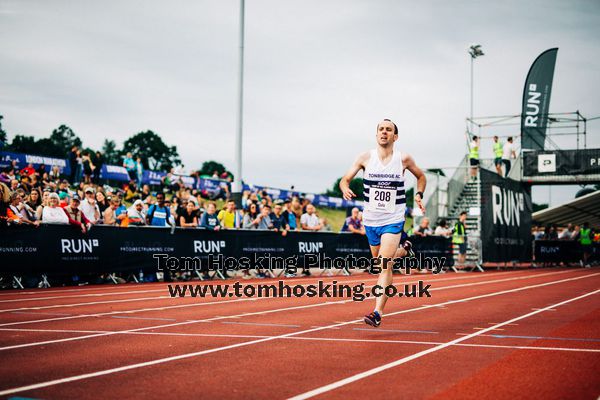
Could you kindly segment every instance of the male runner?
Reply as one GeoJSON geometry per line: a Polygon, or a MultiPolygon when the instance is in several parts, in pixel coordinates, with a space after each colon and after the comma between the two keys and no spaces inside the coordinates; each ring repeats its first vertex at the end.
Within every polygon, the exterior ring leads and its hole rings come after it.
{"type": "MultiPolygon", "coordinates": [[[[417,191],[415,197],[416,203],[424,214],[425,210],[423,203],[423,192],[426,186],[426,177],[409,154],[394,151],[394,144],[398,138],[398,127],[391,121],[386,119],[378,124],[376,136],[377,148],[359,155],[355,162],[341,180],[339,186],[345,199],[349,200],[356,196],[349,186],[350,182],[360,170],[364,170],[363,178],[365,207],[363,213],[363,221],[373,257],[378,258],[381,266],[381,271],[378,278],[377,284],[384,289],[393,282],[393,266],[384,261],[400,257],[404,257],[410,249],[409,243],[404,247],[399,247],[404,226],[406,202],[404,182],[404,170],[408,169],[417,178],[417,191]]],[[[373,312],[364,317],[364,322],[376,328],[380,325],[383,312],[388,297],[383,295],[376,299],[376,306],[373,312]]]]}

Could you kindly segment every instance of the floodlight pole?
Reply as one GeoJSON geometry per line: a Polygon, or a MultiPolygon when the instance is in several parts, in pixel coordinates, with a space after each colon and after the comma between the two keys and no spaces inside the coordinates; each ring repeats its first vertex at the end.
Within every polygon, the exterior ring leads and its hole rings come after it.
{"type": "Polygon", "coordinates": [[[245,20],[244,16],[245,12],[245,0],[240,0],[239,52],[239,67],[238,90],[237,130],[235,148],[236,146],[235,159],[235,174],[232,189],[232,198],[236,203],[237,207],[241,208],[241,194],[243,189],[242,176],[242,142],[243,120],[243,94],[244,50],[244,30],[245,20]]]}
{"type": "Polygon", "coordinates": [[[475,57],[471,54],[470,71],[470,130],[472,135],[473,129],[473,113],[474,93],[474,81],[473,83],[474,75],[474,61],[475,57]]]}

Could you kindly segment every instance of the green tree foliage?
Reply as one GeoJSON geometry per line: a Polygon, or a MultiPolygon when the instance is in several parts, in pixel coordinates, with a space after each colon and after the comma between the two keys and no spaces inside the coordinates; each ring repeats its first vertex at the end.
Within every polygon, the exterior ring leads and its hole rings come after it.
{"type": "Polygon", "coordinates": [[[227,170],[224,165],[216,161],[210,160],[203,163],[201,168],[198,172],[200,176],[207,175],[212,176],[215,171],[220,175],[225,172],[229,175],[233,176],[233,174],[227,170]]]}
{"type": "MultiPolygon", "coordinates": [[[[354,178],[350,183],[350,188],[357,196],[354,200],[363,200],[363,178],[354,178]]],[[[342,197],[342,193],[339,188],[339,184],[341,180],[341,177],[336,180],[331,189],[326,191],[325,195],[335,197],[342,197]]]]}
{"type": "Polygon", "coordinates": [[[3,129],[2,124],[2,119],[4,118],[1,114],[0,117],[0,149],[4,147],[7,143],[8,137],[7,132],[3,129]]]}
{"type": "Polygon", "coordinates": [[[134,157],[140,156],[143,163],[144,169],[159,170],[167,172],[173,166],[181,163],[176,146],[169,146],[163,142],[162,138],[151,130],[147,130],[136,134],[125,141],[122,149],[120,153],[123,158],[130,151],[134,157]]]}
{"type": "Polygon", "coordinates": [[[548,204],[542,204],[532,203],[532,208],[533,212],[535,212],[548,208],[548,204]]]}
{"type": "Polygon", "coordinates": [[[59,128],[54,129],[49,139],[54,144],[54,148],[62,153],[55,155],[62,157],[66,156],[73,146],[82,147],[82,141],[75,133],[71,128],[63,124],[58,127],[59,128]]]}
{"type": "Polygon", "coordinates": [[[102,148],[101,152],[104,157],[104,163],[112,165],[121,165],[120,158],[120,153],[115,142],[112,140],[105,139],[102,148]]]}

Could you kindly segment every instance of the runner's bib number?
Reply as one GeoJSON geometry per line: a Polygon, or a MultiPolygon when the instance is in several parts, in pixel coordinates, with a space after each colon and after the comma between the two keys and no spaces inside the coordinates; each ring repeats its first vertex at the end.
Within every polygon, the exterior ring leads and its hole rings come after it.
{"type": "Polygon", "coordinates": [[[396,188],[383,187],[379,186],[371,186],[369,196],[369,207],[370,211],[386,212],[391,213],[395,212],[396,198],[396,188]]]}

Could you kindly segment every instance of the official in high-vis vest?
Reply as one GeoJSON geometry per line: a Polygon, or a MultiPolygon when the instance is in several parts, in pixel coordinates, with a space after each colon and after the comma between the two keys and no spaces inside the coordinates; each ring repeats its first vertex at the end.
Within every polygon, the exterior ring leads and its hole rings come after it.
{"type": "Polygon", "coordinates": [[[479,146],[480,140],[477,136],[473,136],[473,139],[470,144],[469,149],[469,162],[471,169],[471,179],[476,179],[479,162],[479,146]]]}
{"type": "Polygon", "coordinates": [[[460,213],[459,219],[455,225],[452,232],[452,243],[458,245],[458,266],[464,266],[466,258],[467,247],[466,238],[466,228],[465,224],[467,217],[467,213],[464,211],[460,213]]]}
{"type": "Polygon", "coordinates": [[[590,266],[588,261],[591,255],[592,251],[592,232],[587,222],[583,224],[583,225],[579,233],[579,241],[582,251],[581,265],[589,268],[590,266]]]}
{"type": "Polygon", "coordinates": [[[503,175],[502,170],[502,164],[503,146],[498,137],[499,136],[494,136],[493,139],[494,141],[493,146],[494,158],[494,162],[498,175],[502,176],[503,175]]]}

